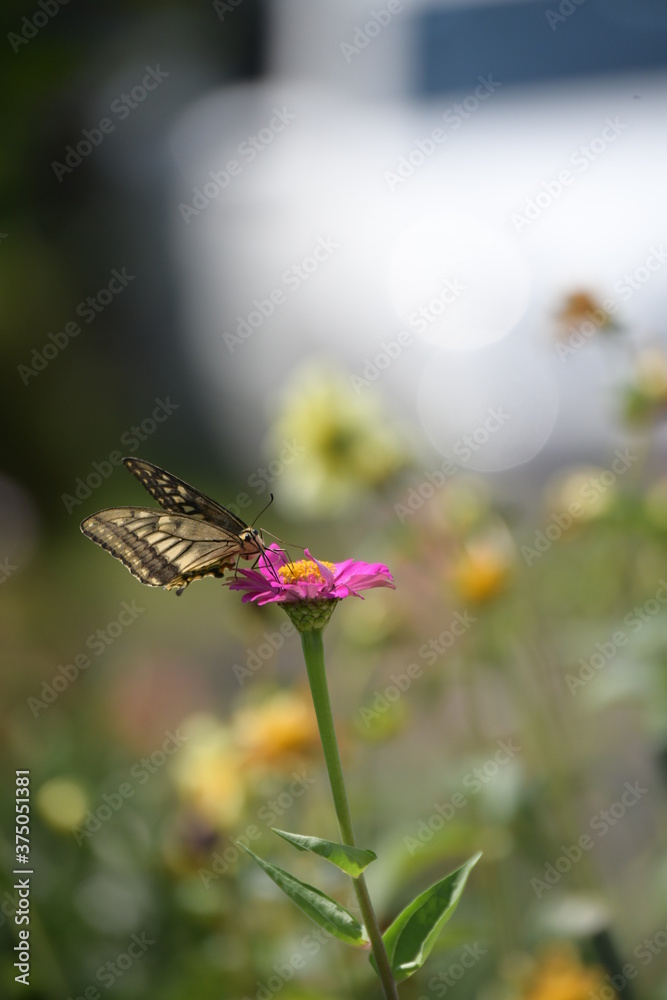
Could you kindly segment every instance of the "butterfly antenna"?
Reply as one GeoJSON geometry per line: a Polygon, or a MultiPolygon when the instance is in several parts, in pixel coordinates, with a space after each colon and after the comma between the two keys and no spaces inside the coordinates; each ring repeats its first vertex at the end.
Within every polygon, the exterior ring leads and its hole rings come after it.
{"type": "MultiPolygon", "coordinates": [[[[304,547],[291,543],[285,542],[276,535],[266,529],[262,529],[264,534],[271,536],[283,545],[304,551],[304,547]]],[[[256,516],[251,525],[251,528],[255,523],[274,501],[274,494],[271,492],[269,501],[261,511],[256,516]]],[[[281,549],[289,559],[290,563],[292,562],[291,558],[285,549],[281,549]]]]}
{"type": "MultiPolygon", "coordinates": [[[[274,494],[270,492],[270,498],[268,502],[256,516],[250,526],[250,527],[254,527],[255,523],[274,501],[274,494]]],[[[273,574],[276,580],[278,580],[278,576],[272,564],[268,560],[264,560],[273,574]]],[[[265,552],[262,552],[253,565],[253,569],[257,565],[261,556],[265,552]]],[[[266,533],[270,534],[272,533],[268,532],[266,533]]],[[[273,534],[272,537],[276,537],[273,534]]]]}
{"type": "Polygon", "coordinates": [[[271,492],[270,497],[268,502],[262,510],[258,513],[250,526],[253,527],[255,523],[270,506],[274,501],[274,496],[271,492]]]}

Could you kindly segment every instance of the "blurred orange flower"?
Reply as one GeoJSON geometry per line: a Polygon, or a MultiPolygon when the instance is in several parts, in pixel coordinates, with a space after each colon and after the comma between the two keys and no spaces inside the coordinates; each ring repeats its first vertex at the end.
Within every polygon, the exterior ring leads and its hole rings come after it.
{"type": "Polygon", "coordinates": [[[587,966],[582,963],[576,950],[571,945],[564,943],[551,945],[538,960],[536,965],[528,977],[522,992],[523,1000],[590,1000],[590,996],[598,995],[601,987],[606,986],[604,969],[598,966],[587,966]]]}
{"type": "Polygon", "coordinates": [[[491,600],[505,590],[513,571],[515,559],[515,544],[503,521],[499,518],[495,518],[492,523],[487,524],[484,529],[478,531],[464,543],[463,550],[453,564],[452,572],[454,584],[460,596],[464,601],[477,604],[491,600]]]}
{"type": "Polygon", "coordinates": [[[276,693],[260,704],[242,708],[236,712],[232,723],[235,743],[247,764],[282,765],[286,758],[307,754],[318,745],[318,729],[312,704],[308,698],[298,693],[285,691],[276,693]]]}
{"type": "Polygon", "coordinates": [[[462,598],[468,602],[480,603],[491,599],[504,590],[510,576],[511,566],[506,554],[490,546],[475,546],[467,549],[454,568],[454,577],[456,586],[462,598]]]}

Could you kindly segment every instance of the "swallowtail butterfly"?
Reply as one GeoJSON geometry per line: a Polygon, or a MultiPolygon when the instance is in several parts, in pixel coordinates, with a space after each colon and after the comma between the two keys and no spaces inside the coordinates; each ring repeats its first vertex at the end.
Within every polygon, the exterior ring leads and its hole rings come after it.
{"type": "Polygon", "coordinates": [[[264,552],[265,547],[260,531],[246,524],[231,512],[164,470],[146,461],[131,457],[122,459],[124,463],[162,508],[132,507],[119,507],[102,510],[84,519],[81,525],[82,532],[122,562],[132,574],[145,584],[170,590],[176,588],[179,596],[192,581],[208,576],[223,578],[226,571],[236,566],[239,559],[254,559],[264,552]]]}

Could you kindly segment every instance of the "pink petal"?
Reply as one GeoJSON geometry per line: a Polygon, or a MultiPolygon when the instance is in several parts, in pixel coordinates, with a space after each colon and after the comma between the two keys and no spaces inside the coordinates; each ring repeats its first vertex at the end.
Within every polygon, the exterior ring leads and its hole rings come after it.
{"type": "Polygon", "coordinates": [[[335,573],[332,571],[325,565],[314,557],[307,548],[304,550],[306,558],[315,562],[326,583],[327,588],[330,588],[334,583],[335,577],[335,573]]]}

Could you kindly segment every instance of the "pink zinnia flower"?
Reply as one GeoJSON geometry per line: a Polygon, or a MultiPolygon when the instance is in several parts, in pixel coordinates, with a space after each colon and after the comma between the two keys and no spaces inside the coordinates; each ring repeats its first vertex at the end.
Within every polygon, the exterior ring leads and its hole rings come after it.
{"type": "Polygon", "coordinates": [[[237,569],[237,579],[230,583],[230,589],[244,591],[243,602],[256,601],[260,606],[273,601],[285,604],[299,602],[331,602],[351,596],[360,596],[358,591],[379,587],[395,588],[391,574],[385,565],[378,563],[371,564],[352,559],[337,563],[325,562],[315,559],[309,551],[305,548],[305,559],[294,562],[289,561],[282,549],[273,543],[263,554],[256,569],[237,569]]]}

